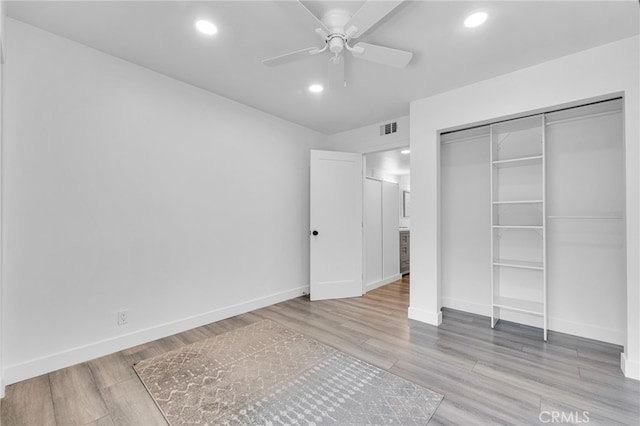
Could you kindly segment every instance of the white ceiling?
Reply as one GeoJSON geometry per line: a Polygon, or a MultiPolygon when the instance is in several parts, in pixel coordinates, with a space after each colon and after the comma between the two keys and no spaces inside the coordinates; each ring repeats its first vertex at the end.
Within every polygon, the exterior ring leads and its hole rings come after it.
{"type": "MultiPolygon", "coordinates": [[[[305,90],[311,82],[325,82],[328,56],[319,55],[275,68],[262,65],[262,59],[321,44],[313,22],[296,1],[183,1],[7,1],[7,12],[9,16],[121,58],[324,133],[331,134],[407,115],[411,101],[637,34],[639,30],[638,0],[614,1],[406,1],[358,40],[414,52],[414,58],[406,69],[395,69],[347,57],[346,70],[349,86],[344,89],[328,89],[318,96],[305,90]],[[483,27],[466,29],[461,23],[468,14],[479,9],[487,11],[491,17],[483,27]],[[199,18],[211,19],[219,26],[219,33],[213,38],[196,33],[193,24],[199,18]]],[[[304,1],[317,16],[333,6],[355,11],[364,1],[304,1]]]]}

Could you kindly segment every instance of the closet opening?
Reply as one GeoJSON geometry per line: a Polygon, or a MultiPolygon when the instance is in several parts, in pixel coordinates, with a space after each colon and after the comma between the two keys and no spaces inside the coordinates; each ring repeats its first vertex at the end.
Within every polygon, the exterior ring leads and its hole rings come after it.
{"type": "Polygon", "coordinates": [[[409,146],[390,150],[365,154],[364,159],[365,176],[364,191],[364,292],[401,280],[409,287],[410,259],[410,156],[409,146]]]}
{"type": "Polygon", "coordinates": [[[491,326],[498,326],[501,319],[540,328],[546,341],[547,329],[619,345],[624,344],[626,337],[625,155],[622,97],[533,114],[440,134],[440,157],[442,306],[491,317],[491,326]]]}

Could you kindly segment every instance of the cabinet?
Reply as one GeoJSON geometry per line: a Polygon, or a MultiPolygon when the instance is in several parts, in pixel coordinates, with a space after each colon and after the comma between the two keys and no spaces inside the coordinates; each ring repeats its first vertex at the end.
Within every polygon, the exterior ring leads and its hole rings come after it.
{"type": "Polygon", "coordinates": [[[399,255],[400,267],[400,273],[403,275],[410,273],[410,230],[401,230],[399,233],[399,243],[400,251],[399,255]]]}
{"type": "Polygon", "coordinates": [[[547,340],[547,303],[545,181],[545,119],[543,114],[507,122],[492,124],[490,128],[491,256],[491,326],[495,326],[500,318],[500,313],[505,310],[542,318],[543,340],[547,340]]]}

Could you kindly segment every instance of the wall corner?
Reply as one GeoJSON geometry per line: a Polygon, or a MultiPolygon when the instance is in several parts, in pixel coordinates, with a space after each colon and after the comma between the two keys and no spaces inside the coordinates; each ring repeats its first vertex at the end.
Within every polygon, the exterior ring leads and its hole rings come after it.
{"type": "Polygon", "coordinates": [[[624,351],[621,355],[621,368],[625,376],[625,377],[637,380],[640,380],[640,360],[633,360],[628,358],[624,351]]]}
{"type": "Polygon", "coordinates": [[[425,323],[431,325],[435,326],[439,326],[442,322],[442,311],[434,312],[429,311],[419,308],[410,306],[408,309],[408,317],[409,319],[425,323]]]}

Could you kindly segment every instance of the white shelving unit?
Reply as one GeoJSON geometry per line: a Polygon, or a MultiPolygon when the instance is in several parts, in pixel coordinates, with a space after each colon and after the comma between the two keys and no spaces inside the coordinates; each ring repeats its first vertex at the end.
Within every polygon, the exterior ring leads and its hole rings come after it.
{"type": "Polygon", "coordinates": [[[490,156],[491,172],[490,177],[491,199],[491,251],[492,255],[491,274],[491,324],[494,328],[504,311],[536,316],[542,319],[543,339],[547,341],[547,301],[545,167],[545,119],[543,114],[490,125],[490,156]]]}

